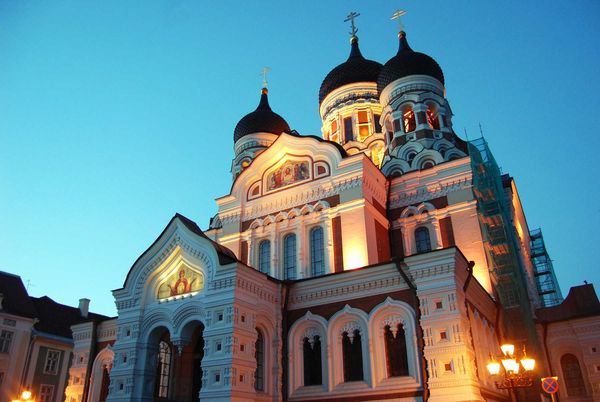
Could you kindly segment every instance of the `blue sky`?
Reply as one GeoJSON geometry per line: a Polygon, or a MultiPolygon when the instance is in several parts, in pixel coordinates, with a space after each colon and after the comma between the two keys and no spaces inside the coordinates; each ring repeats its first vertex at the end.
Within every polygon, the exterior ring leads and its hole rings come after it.
{"type": "Polygon", "coordinates": [[[325,75],[349,56],[349,25],[343,21],[350,10],[362,13],[356,20],[363,56],[384,63],[397,52],[397,24],[389,18],[399,6],[409,13],[402,18],[410,46],[435,58],[445,73],[447,97],[454,113],[453,126],[460,137],[479,137],[479,122],[501,168],[515,178],[531,229],[541,226],[563,293],[586,280],[600,289],[599,246],[600,209],[597,171],[600,121],[598,107],[600,52],[599,1],[557,2],[386,1],[296,2],[104,1],[29,1],[3,0],[0,7],[0,270],[21,275],[33,296],[47,295],[61,303],[76,305],[82,296],[92,299],[90,310],[109,315],[117,314],[110,290],[121,287],[132,262],[152,243],[177,211],[205,228],[217,209],[214,199],[228,193],[231,183],[230,167],[233,154],[233,130],[239,119],[256,107],[262,82],[259,73],[267,65],[271,107],[301,134],[321,135],[317,92],[325,75]]]}

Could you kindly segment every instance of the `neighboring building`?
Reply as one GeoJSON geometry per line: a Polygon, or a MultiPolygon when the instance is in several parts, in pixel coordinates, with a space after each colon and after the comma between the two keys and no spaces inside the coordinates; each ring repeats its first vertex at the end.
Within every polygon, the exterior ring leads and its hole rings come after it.
{"type": "Polygon", "coordinates": [[[0,271],[0,401],[16,400],[23,390],[31,391],[34,399],[39,402],[56,402],[63,401],[73,350],[73,341],[70,326],[80,322],[97,322],[109,318],[104,316],[88,312],[89,299],[81,299],[79,309],[57,303],[47,297],[35,298],[28,295],[20,277],[0,271]]]}
{"type": "MultiPolygon", "coordinates": [[[[234,132],[233,182],[230,193],[217,199],[218,211],[205,232],[185,216],[175,215],[153,244],[134,262],[121,289],[113,290],[119,318],[96,324],[87,322],[72,326],[75,357],[66,394],[68,401],[233,400],[404,400],[423,401],[506,400],[509,394],[499,391],[485,368],[490,354],[499,355],[499,342],[509,340],[523,346],[539,361],[537,377],[555,373],[544,364],[546,339],[538,337],[539,325],[553,333],[556,324],[534,323],[537,309],[561,302],[559,291],[551,301],[544,299],[537,276],[541,265],[532,251],[530,234],[514,180],[502,174],[484,140],[465,142],[452,131],[452,112],[445,96],[444,75],[432,57],[411,50],[404,32],[400,32],[398,53],[383,65],[364,58],[353,35],[349,58],[326,75],[318,94],[323,137],[301,135],[269,107],[267,88],[263,88],[257,109],[240,120],[234,132]]],[[[581,401],[599,397],[597,385],[581,388],[581,401]]],[[[594,313],[575,322],[587,328],[598,324],[600,315],[594,313]]],[[[590,341],[583,339],[572,348],[590,347],[590,341]]],[[[525,399],[540,398],[535,388],[525,399]]],[[[556,367],[554,354],[547,361],[556,367]]],[[[589,363],[577,352],[578,361],[589,363]]]]}
{"type": "Polygon", "coordinates": [[[561,401],[582,401],[593,400],[590,396],[594,396],[596,401],[600,399],[600,303],[592,284],[572,287],[567,297],[560,305],[537,309],[537,326],[539,337],[543,342],[546,353],[545,359],[547,363],[550,375],[560,377],[563,386],[559,387],[559,396],[561,401]]]}

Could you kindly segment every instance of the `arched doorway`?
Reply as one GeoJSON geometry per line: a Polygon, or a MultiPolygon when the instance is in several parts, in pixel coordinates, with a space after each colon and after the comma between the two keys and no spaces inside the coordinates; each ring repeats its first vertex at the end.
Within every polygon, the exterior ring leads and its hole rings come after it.
{"type": "Polygon", "coordinates": [[[181,332],[181,341],[175,342],[179,347],[179,355],[177,359],[174,375],[174,384],[175,388],[173,396],[176,401],[196,402],[199,401],[199,395],[202,385],[202,359],[204,355],[204,340],[203,336],[204,326],[200,321],[193,321],[186,324],[181,332]]]}

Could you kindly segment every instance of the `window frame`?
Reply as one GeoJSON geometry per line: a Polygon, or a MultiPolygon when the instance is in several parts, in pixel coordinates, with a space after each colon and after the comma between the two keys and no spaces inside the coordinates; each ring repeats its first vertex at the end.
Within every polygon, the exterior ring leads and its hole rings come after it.
{"type": "Polygon", "coordinates": [[[297,238],[296,233],[292,232],[283,235],[283,271],[284,280],[293,280],[297,279],[297,238]],[[292,241],[290,240],[293,239],[293,246],[288,245],[288,240],[292,241]],[[290,251],[293,251],[293,255],[290,255],[290,251]]]}
{"type": "Polygon", "coordinates": [[[270,239],[263,239],[259,240],[258,253],[258,267],[259,271],[266,274],[270,274],[271,268],[271,243],[270,239]],[[265,253],[263,249],[264,246],[268,246],[268,251],[267,249],[265,253]]]}
{"type": "Polygon", "coordinates": [[[54,395],[54,385],[50,384],[40,384],[39,398],[38,401],[41,402],[52,402],[54,395]],[[44,392],[44,390],[49,390],[49,394],[48,396],[48,392],[44,392]]]}
{"type": "Polygon", "coordinates": [[[54,375],[58,374],[60,362],[61,354],[62,350],[52,349],[47,349],[43,372],[45,374],[54,375]],[[56,358],[52,358],[53,355],[56,358]]]}
{"type": "Polygon", "coordinates": [[[7,330],[3,328],[0,332],[0,353],[9,354],[14,336],[14,331],[7,330]]]}
{"type": "Polygon", "coordinates": [[[325,232],[322,226],[318,225],[310,228],[309,233],[310,255],[310,273],[311,277],[321,276],[325,274],[325,232]],[[320,240],[314,238],[316,233],[320,233],[320,240]],[[317,270],[317,264],[320,264],[320,268],[321,269],[317,270]]]}
{"type": "Polygon", "coordinates": [[[416,253],[423,253],[432,251],[431,240],[431,236],[430,232],[428,228],[424,226],[419,226],[415,228],[413,235],[415,244],[415,249],[416,253]],[[428,247],[424,248],[421,248],[423,242],[426,242],[428,247]],[[421,240],[418,236],[423,232],[423,237],[421,240]]]}

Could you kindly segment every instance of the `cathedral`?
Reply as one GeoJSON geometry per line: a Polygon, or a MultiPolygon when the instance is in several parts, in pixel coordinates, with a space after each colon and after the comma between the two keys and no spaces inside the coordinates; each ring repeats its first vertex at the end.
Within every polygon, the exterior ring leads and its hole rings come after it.
{"type": "MultiPolygon", "coordinates": [[[[122,288],[113,291],[119,317],[81,322],[71,326],[74,344],[65,395],[67,401],[281,401],[285,400],[504,401],[510,397],[506,390],[499,389],[486,367],[491,357],[500,358],[500,344],[510,341],[537,359],[536,378],[559,372],[564,356],[554,354],[549,342],[574,342],[578,335],[555,338],[552,327],[556,309],[562,308],[563,322],[574,318],[563,302],[552,269],[540,270],[540,259],[548,253],[534,253],[535,239],[527,225],[514,178],[501,173],[484,139],[468,142],[458,137],[452,127],[453,112],[446,97],[444,72],[433,57],[411,49],[409,36],[400,28],[397,53],[383,64],[363,57],[351,13],[352,29],[348,58],[325,75],[317,95],[322,126],[320,135],[305,135],[293,129],[269,102],[266,80],[257,100],[258,106],[239,120],[233,133],[232,183],[230,192],[217,198],[218,211],[206,228],[177,213],[127,273],[122,288]]],[[[598,397],[598,375],[587,370],[588,348],[597,334],[589,332],[570,352],[579,366],[583,386],[572,381],[571,389],[598,397]]],[[[589,316],[597,327],[599,312],[592,305],[589,316]]],[[[537,379],[532,394],[539,396],[537,379]]],[[[579,300],[577,290],[569,300],[579,300]]]]}

